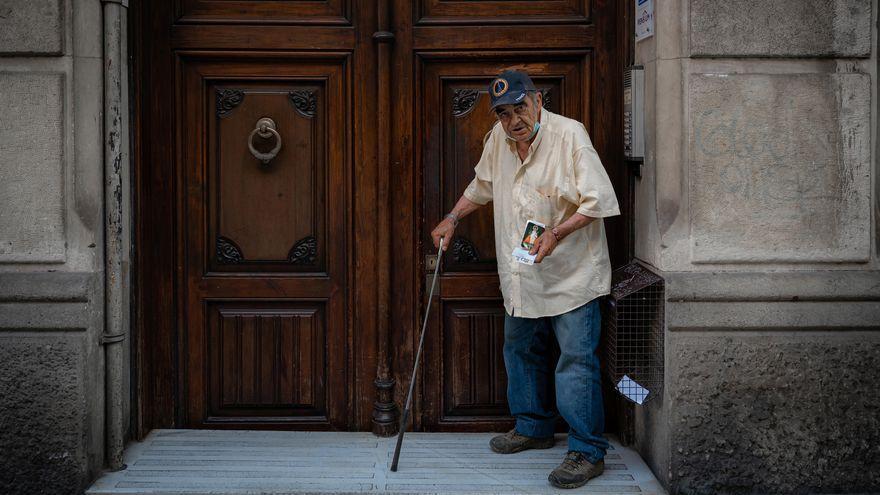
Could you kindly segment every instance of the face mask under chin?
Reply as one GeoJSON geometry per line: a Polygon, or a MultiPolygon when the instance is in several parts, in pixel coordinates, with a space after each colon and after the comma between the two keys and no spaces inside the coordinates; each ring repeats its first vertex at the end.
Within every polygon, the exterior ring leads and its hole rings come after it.
{"type": "MultiPolygon", "coordinates": [[[[530,141],[537,133],[540,128],[540,123],[536,121],[533,126],[533,128],[531,134],[526,138],[522,141],[530,141]]],[[[512,136],[508,134],[508,137],[513,140],[516,141],[516,139],[512,136]]]]}
{"type": "Polygon", "coordinates": [[[526,140],[527,141],[531,140],[537,133],[540,127],[540,123],[536,121],[533,126],[533,129],[531,133],[526,140]]]}

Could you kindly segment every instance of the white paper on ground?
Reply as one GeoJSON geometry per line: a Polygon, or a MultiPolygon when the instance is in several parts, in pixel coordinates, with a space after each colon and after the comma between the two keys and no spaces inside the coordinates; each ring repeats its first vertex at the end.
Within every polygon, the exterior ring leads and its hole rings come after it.
{"type": "Polygon", "coordinates": [[[640,405],[644,402],[649,393],[650,392],[626,375],[623,376],[616,386],[617,390],[626,397],[640,405]]]}

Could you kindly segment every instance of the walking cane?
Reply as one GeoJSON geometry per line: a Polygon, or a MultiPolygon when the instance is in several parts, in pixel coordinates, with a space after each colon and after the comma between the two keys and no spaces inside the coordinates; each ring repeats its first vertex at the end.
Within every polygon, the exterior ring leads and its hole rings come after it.
{"type": "Polygon", "coordinates": [[[402,443],[410,412],[413,392],[416,379],[416,375],[420,360],[430,308],[439,270],[441,260],[443,252],[443,243],[444,239],[441,236],[439,244],[439,250],[437,262],[435,268],[427,306],[421,332],[418,349],[416,354],[415,361],[403,414],[401,419],[397,441],[390,470],[396,473],[402,445],[402,443]]]}

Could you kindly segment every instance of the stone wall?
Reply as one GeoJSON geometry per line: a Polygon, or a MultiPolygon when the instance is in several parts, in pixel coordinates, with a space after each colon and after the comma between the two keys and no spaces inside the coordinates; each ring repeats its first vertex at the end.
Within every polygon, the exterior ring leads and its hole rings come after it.
{"type": "Polygon", "coordinates": [[[103,349],[99,343],[103,327],[102,224],[102,138],[101,134],[102,78],[101,3],[97,0],[72,1],[59,0],[0,0],[0,159],[0,375],[0,493],[80,493],[103,466],[103,349]]]}
{"type": "Polygon", "coordinates": [[[720,336],[689,332],[671,334],[670,374],[677,377],[678,385],[670,396],[670,426],[673,438],[671,457],[673,491],[677,493],[816,493],[877,492],[880,481],[880,406],[871,392],[880,381],[880,339],[868,333],[843,330],[817,333],[805,337],[801,332],[741,332],[720,336]]]}
{"type": "Polygon", "coordinates": [[[637,446],[671,493],[831,493],[880,491],[880,424],[875,390],[880,360],[880,272],[878,263],[877,98],[877,0],[730,0],[667,0],[655,3],[656,35],[636,44],[636,61],[645,66],[647,86],[647,155],[636,191],[636,255],[663,275],[667,282],[665,350],[666,374],[663,395],[637,412],[637,446]]]}

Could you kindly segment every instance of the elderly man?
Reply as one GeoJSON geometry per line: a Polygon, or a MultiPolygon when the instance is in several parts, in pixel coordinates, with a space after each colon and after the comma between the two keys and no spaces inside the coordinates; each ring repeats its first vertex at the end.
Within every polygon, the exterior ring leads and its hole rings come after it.
{"type": "Polygon", "coordinates": [[[498,268],[506,312],[504,354],[508,378],[508,402],[516,423],[514,430],[491,439],[491,450],[503,454],[552,447],[557,410],[569,424],[568,452],[561,464],[549,474],[549,481],[558,488],[576,488],[603,472],[607,441],[603,436],[604,420],[599,363],[596,353],[600,330],[600,316],[597,298],[609,292],[611,271],[602,218],[620,214],[613,188],[582,123],[553,113],[542,107],[542,97],[527,74],[509,69],[490,83],[491,106],[498,120],[485,139],[482,156],[475,168],[476,175],[455,206],[431,233],[436,247],[441,238],[452,239],[458,221],[491,200],[494,205],[494,223],[498,268]],[[529,222],[547,227],[532,245],[528,257],[511,255],[520,245],[529,222]],[[554,335],[561,353],[554,371],[549,352],[554,335]],[[555,408],[552,395],[555,380],[555,408]]]}

